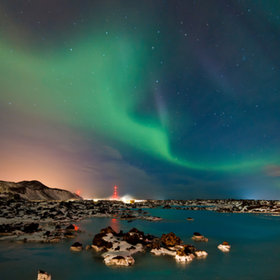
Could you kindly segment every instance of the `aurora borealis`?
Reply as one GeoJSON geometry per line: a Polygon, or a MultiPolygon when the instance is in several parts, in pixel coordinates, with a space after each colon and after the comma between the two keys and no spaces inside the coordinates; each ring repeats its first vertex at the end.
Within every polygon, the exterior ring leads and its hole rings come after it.
{"type": "Polygon", "coordinates": [[[214,1],[207,4],[203,1],[79,1],[12,1],[2,1],[0,6],[1,20],[0,52],[1,66],[0,122],[1,128],[0,149],[2,156],[0,179],[15,181],[30,179],[37,179],[50,186],[63,187],[72,190],[81,189],[85,196],[104,196],[110,194],[113,185],[118,184],[123,194],[129,193],[141,197],[167,198],[222,197],[249,198],[280,198],[279,140],[280,102],[280,36],[280,6],[272,1],[259,2],[251,1],[214,1]]]}

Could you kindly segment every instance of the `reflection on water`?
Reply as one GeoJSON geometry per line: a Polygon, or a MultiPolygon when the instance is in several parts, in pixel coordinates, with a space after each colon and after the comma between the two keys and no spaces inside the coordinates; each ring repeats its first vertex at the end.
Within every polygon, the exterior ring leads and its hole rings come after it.
{"type": "Polygon", "coordinates": [[[118,219],[114,218],[112,218],[110,222],[110,225],[113,230],[118,233],[120,231],[120,227],[118,219]]]}
{"type": "Polygon", "coordinates": [[[77,225],[73,224],[75,232],[76,231],[80,230],[79,229],[79,227],[77,225]]]}

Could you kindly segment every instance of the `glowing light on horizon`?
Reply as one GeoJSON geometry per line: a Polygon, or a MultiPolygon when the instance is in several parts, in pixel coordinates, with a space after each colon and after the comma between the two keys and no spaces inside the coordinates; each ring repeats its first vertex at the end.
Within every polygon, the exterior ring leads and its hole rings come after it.
{"type": "Polygon", "coordinates": [[[113,197],[111,198],[118,200],[119,199],[118,192],[118,186],[116,185],[114,186],[113,197]]]}

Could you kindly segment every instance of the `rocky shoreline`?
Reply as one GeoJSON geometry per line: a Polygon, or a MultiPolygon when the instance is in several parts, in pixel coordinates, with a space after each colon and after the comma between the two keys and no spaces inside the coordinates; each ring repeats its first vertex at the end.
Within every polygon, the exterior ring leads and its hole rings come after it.
{"type": "Polygon", "coordinates": [[[226,200],[149,200],[127,204],[121,201],[109,200],[98,200],[100,201],[86,200],[58,201],[32,201],[23,199],[16,196],[12,197],[0,197],[0,240],[10,240],[20,242],[58,242],[66,238],[73,238],[73,232],[78,234],[78,230],[74,230],[71,235],[68,228],[72,224],[86,218],[99,217],[109,217],[131,221],[139,219],[155,222],[162,220],[161,218],[152,216],[145,210],[148,208],[155,208],[183,210],[196,210],[213,211],[225,213],[263,213],[275,215],[280,215],[280,201],[274,200],[234,200],[230,199],[226,200]]]}
{"type": "Polygon", "coordinates": [[[262,200],[228,199],[195,199],[193,200],[150,200],[145,203],[150,206],[148,208],[157,207],[162,207],[166,209],[174,208],[178,210],[203,210],[219,212],[224,213],[256,213],[254,214],[263,213],[280,215],[280,200],[262,200]]]}
{"type": "Polygon", "coordinates": [[[72,223],[78,222],[83,219],[95,217],[112,217],[129,221],[140,219],[150,221],[160,221],[161,217],[156,217],[150,216],[147,212],[140,209],[135,210],[120,201],[112,201],[106,200],[97,202],[86,200],[60,201],[31,201],[18,198],[2,198],[0,201],[0,240],[9,240],[19,242],[41,242],[46,243],[58,242],[66,238],[74,238],[73,233],[79,233],[78,229],[74,230],[70,233],[69,227],[76,228],[72,223]]]}

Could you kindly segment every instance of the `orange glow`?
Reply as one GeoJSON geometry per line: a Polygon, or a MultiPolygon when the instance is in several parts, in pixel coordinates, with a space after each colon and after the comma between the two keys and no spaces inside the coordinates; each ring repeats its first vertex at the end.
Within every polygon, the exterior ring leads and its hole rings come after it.
{"type": "MultiPolygon", "coordinates": [[[[82,183],[87,186],[92,185],[92,174],[81,172],[87,163],[77,163],[75,156],[71,151],[75,150],[72,146],[79,147],[83,146],[83,140],[80,136],[74,135],[72,131],[66,128],[57,129],[53,130],[54,125],[50,127],[41,120],[37,118],[28,118],[28,121],[23,121],[24,116],[17,118],[23,123],[28,125],[28,126],[11,130],[18,134],[7,137],[4,132],[1,135],[0,143],[1,149],[1,160],[6,164],[2,164],[0,170],[0,176],[1,180],[8,181],[17,182],[25,180],[37,180],[49,187],[64,189],[75,192],[77,185],[82,183]],[[31,137],[35,131],[40,131],[37,136],[31,137]]],[[[84,188],[81,192],[84,194],[84,188]]]]}
{"type": "Polygon", "coordinates": [[[79,196],[81,195],[81,190],[76,190],[75,194],[79,196]]]}
{"type": "Polygon", "coordinates": [[[77,231],[79,230],[79,227],[77,225],[73,224],[74,226],[74,230],[77,231]]]}

